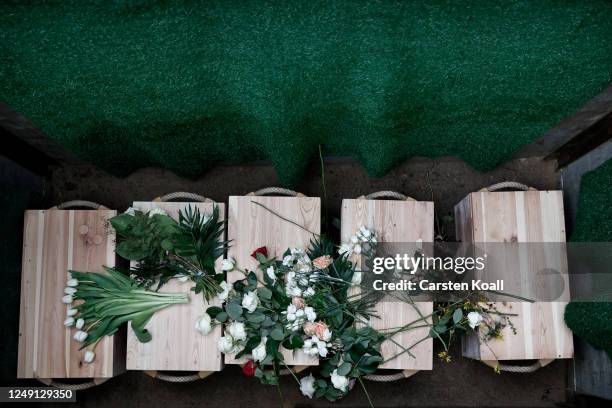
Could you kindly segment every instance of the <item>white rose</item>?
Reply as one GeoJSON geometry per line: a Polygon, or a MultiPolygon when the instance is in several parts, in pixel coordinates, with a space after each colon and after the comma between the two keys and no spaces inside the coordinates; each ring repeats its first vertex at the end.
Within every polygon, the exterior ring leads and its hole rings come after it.
{"type": "Polygon", "coordinates": [[[478,326],[479,326],[483,319],[481,315],[477,312],[472,312],[468,313],[467,317],[469,324],[469,326],[473,329],[474,329],[478,326]]]}
{"type": "Polygon", "coordinates": [[[229,271],[233,270],[235,265],[232,259],[223,259],[221,262],[221,269],[224,271],[229,271]]]}
{"type": "Polygon", "coordinates": [[[290,255],[288,255],[283,258],[283,263],[282,261],[283,266],[290,266],[290,264],[294,261],[294,257],[290,255]]]}
{"type": "Polygon", "coordinates": [[[317,342],[317,349],[318,353],[320,356],[325,358],[327,356],[328,352],[327,347],[327,343],[322,341],[318,341],[320,342],[317,342]]]}
{"type": "Polygon", "coordinates": [[[347,243],[342,243],[338,251],[339,254],[341,255],[346,253],[346,254],[350,255],[352,252],[352,245],[351,245],[347,243]]]}
{"type": "Polygon", "coordinates": [[[232,322],[227,326],[226,330],[229,335],[236,341],[246,340],[247,336],[244,324],[240,322],[232,322]]]}
{"type": "Polygon", "coordinates": [[[335,388],[341,390],[342,392],[346,392],[348,387],[349,381],[345,376],[338,375],[337,370],[336,368],[332,373],[331,376],[331,381],[334,387],[335,388]]]}
{"type": "Polygon", "coordinates": [[[352,276],[351,284],[356,286],[361,284],[362,280],[362,272],[360,271],[354,271],[353,278],[352,276]]]}
{"type": "Polygon", "coordinates": [[[311,287],[310,287],[305,291],[303,292],[303,296],[305,297],[309,297],[314,296],[315,292],[313,288],[311,287]]]}
{"type": "Polygon", "coordinates": [[[242,302],[242,306],[250,312],[256,311],[255,310],[259,304],[259,300],[256,291],[251,291],[246,293],[243,297],[242,302]]]}
{"type": "Polygon", "coordinates": [[[217,298],[222,302],[226,300],[229,294],[230,287],[229,286],[226,281],[222,281],[220,284],[220,286],[223,291],[217,294],[217,298]]]}
{"type": "Polygon", "coordinates": [[[68,308],[66,314],[69,317],[75,316],[78,312],[78,310],[73,308],[68,308]]]}
{"type": "Polygon", "coordinates": [[[266,357],[267,355],[266,351],[266,347],[267,337],[263,337],[259,345],[252,350],[252,356],[254,361],[259,362],[263,361],[266,357]]]}
{"type": "Polygon", "coordinates": [[[73,325],[75,321],[73,317],[68,317],[64,322],[64,326],[69,327],[73,325]]]}
{"type": "Polygon", "coordinates": [[[64,297],[63,295],[62,301],[64,304],[68,304],[72,303],[73,299],[74,298],[70,295],[65,295],[64,297]]]}
{"type": "Polygon", "coordinates": [[[64,293],[70,295],[74,295],[76,292],[77,291],[76,288],[72,287],[67,287],[64,289],[64,293]]]}
{"type": "Polygon", "coordinates": [[[317,316],[313,308],[308,306],[304,308],[304,312],[308,321],[313,322],[316,318],[317,316]]]}
{"type": "Polygon", "coordinates": [[[95,353],[92,351],[86,351],[84,355],[84,361],[87,363],[91,363],[94,361],[95,357],[95,353]]]}
{"type": "Polygon", "coordinates": [[[211,321],[211,317],[207,314],[209,313],[206,313],[200,317],[196,322],[195,327],[195,329],[203,335],[205,335],[211,332],[212,328],[211,321]]]}
{"type": "Polygon", "coordinates": [[[82,329],[84,325],[84,319],[81,318],[77,320],[76,323],[75,327],[78,329],[82,329]]]}
{"type": "Polygon", "coordinates": [[[276,277],[275,272],[273,266],[269,266],[266,270],[266,275],[267,273],[268,278],[274,282],[276,281],[276,277]]]}
{"type": "Polygon", "coordinates": [[[315,385],[315,378],[314,378],[311,373],[309,376],[305,377],[300,380],[300,390],[304,396],[307,396],[308,398],[312,398],[314,394],[315,390],[314,383],[315,385]]]}
{"type": "Polygon", "coordinates": [[[231,337],[227,336],[224,336],[219,338],[218,343],[218,348],[220,352],[226,354],[231,353],[234,347],[233,346],[233,341],[231,337]]]}
{"type": "Polygon", "coordinates": [[[152,217],[155,215],[167,215],[166,211],[160,208],[154,208],[148,212],[148,216],[151,217],[152,217]]]}

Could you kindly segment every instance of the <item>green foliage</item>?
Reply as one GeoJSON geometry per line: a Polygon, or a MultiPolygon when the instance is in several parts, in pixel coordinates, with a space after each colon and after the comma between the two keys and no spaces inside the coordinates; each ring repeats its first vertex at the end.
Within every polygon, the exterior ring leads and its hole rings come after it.
{"type": "Polygon", "coordinates": [[[219,208],[215,206],[210,216],[202,215],[197,207],[189,205],[185,210],[179,210],[179,222],[164,214],[151,214],[136,210],[133,215],[124,213],[112,218],[110,222],[117,234],[118,242],[116,252],[124,258],[137,263],[126,274],[133,275],[138,283],[148,289],[155,284],[157,290],[176,275],[186,276],[196,284],[192,289],[197,294],[201,293],[205,299],[209,300],[221,291],[220,284],[225,278],[224,274],[215,272],[215,262],[227,249],[228,243],[221,240],[225,224],[219,220],[219,208]]]}
{"type": "Polygon", "coordinates": [[[604,301],[574,301],[569,303],[566,307],[564,317],[567,324],[575,335],[583,339],[598,349],[605,350],[612,360],[612,303],[609,298],[604,301]]]}
{"type": "MultiPolygon", "coordinates": [[[[384,335],[369,327],[356,328],[357,319],[360,315],[365,319],[372,317],[371,310],[376,302],[367,295],[347,295],[355,267],[345,256],[338,256],[335,246],[326,237],[322,236],[312,240],[305,259],[302,252],[287,250],[283,257],[295,258],[291,261],[267,259],[260,253],[256,254],[264,281],[259,281],[253,271],[242,271],[245,278],[234,283],[228,299],[223,308],[211,307],[206,310],[211,318],[221,323],[230,321],[244,323],[248,339],[240,342],[243,347],[236,355],[237,359],[249,354],[266,338],[264,359],[255,363],[255,376],[264,384],[278,384],[280,369],[286,365],[280,347],[290,350],[301,349],[318,337],[304,331],[304,324],[323,324],[330,332],[330,338],[324,342],[327,349],[327,355],[319,354],[318,378],[315,395],[333,401],[342,397],[348,392],[334,388],[330,378],[332,372],[338,368],[337,374],[353,378],[373,373],[383,360],[380,351],[380,345],[385,339],[384,335]],[[289,305],[295,305],[292,300],[305,303],[296,309],[304,311],[309,307],[313,308],[317,316],[315,321],[302,320],[297,327],[292,326],[287,311],[289,305]],[[314,293],[308,296],[294,296],[288,293],[289,274],[297,282],[302,278],[309,282],[300,285],[314,288],[314,293]],[[256,292],[259,303],[252,313],[242,306],[245,295],[256,292]],[[316,268],[310,260],[330,255],[330,264],[322,269],[316,268]],[[274,269],[274,278],[265,272],[270,266],[274,269]]],[[[226,329],[225,336],[231,336],[226,329]]]]}
{"type": "Polygon", "coordinates": [[[84,320],[85,324],[83,330],[89,333],[81,348],[86,347],[91,344],[96,344],[98,340],[104,336],[114,334],[122,324],[130,322],[133,330],[139,341],[146,342],[151,341],[151,334],[144,328],[154,313],[173,304],[187,303],[189,298],[184,294],[164,294],[143,290],[122,273],[112,268],[105,268],[106,272],[101,274],[88,272],[70,271],[72,278],[77,279],[78,283],[73,298],[84,302],[72,307],[79,312],[77,317],[84,320]]]}
{"type": "Polygon", "coordinates": [[[0,100],[6,102],[79,157],[121,176],[142,167],[158,166],[191,178],[219,163],[235,163],[263,159],[273,163],[282,182],[296,184],[321,142],[326,154],[358,158],[371,175],[380,176],[401,160],[414,156],[458,156],[480,170],[493,168],[605,88],[612,81],[612,2],[595,0],[534,2],[527,0],[455,2],[447,1],[372,2],[357,0],[292,2],[281,6],[269,1],[244,2],[212,0],[204,8],[201,2],[124,1],[0,2],[0,100]]]}
{"type": "MultiPolygon", "coordinates": [[[[612,199],[612,159],[608,161],[595,170],[584,175],[581,181],[579,203],[576,224],[570,240],[576,242],[612,242],[612,207],[610,203],[612,199]]],[[[571,302],[566,306],[565,315],[565,321],[572,332],[595,347],[606,351],[612,359],[612,303],[609,299],[582,299],[571,302]]],[[[609,254],[593,254],[593,256],[601,256],[600,265],[607,261],[609,254]]],[[[604,282],[608,281],[607,277],[602,277],[604,282]]],[[[596,275],[594,284],[596,285],[598,277],[596,275]]],[[[604,288],[605,283],[601,283],[604,288]]]]}

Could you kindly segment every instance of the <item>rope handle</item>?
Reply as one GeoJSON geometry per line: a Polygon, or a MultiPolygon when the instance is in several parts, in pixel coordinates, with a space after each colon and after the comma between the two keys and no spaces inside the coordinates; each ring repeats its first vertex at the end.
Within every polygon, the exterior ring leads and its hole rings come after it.
{"type": "Polygon", "coordinates": [[[401,380],[405,378],[408,378],[417,373],[420,370],[411,370],[407,369],[393,374],[374,374],[363,376],[367,380],[377,382],[391,382],[401,380]]]}
{"type": "Polygon", "coordinates": [[[189,200],[199,202],[214,203],[214,200],[211,199],[198,194],[187,192],[172,192],[174,193],[169,193],[162,196],[158,197],[153,200],[155,202],[166,202],[178,199],[189,200]]]}
{"type": "Polygon", "coordinates": [[[374,192],[364,196],[358,197],[361,198],[371,200],[385,198],[402,201],[415,201],[415,199],[398,192],[387,190],[382,191],[374,192]]]}
{"type": "Polygon", "coordinates": [[[108,210],[108,208],[98,203],[90,201],[84,200],[73,200],[64,202],[50,208],[52,210],[63,210],[76,207],[83,207],[90,208],[96,210],[100,209],[101,210],[108,210]]]}
{"type": "Polygon", "coordinates": [[[505,181],[503,182],[497,183],[481,189],[480,192],[493,192],[501,190],[508,189],[522,191],[526,191],[530,190],[533,191],[537,191],[536,189],[525,184],[513,181],[505,181]]]}
{"type": "Polygon", "coordinates": [[[187,375],[176,375],[167,373],[162,371],[152,370],[145,370],[144,373],[149,376],[163,381],[174,383],[184,383],[196,381],[205,378],[214,373],[213,371],[202,371],[187,375]]]}
{"type": "Polygon", "coordinates": [[[296,197],[305,197],[305,195],[296,191],[284,188],[278,187],[268,187],[246,194],[249,196],[264,196],[268,195],[296,197]]]}
{"type": "Polygon", "coordinates": [[[531,373],[551,363],[555,359],[540,359],[529,365],[516,365],[502,364],[495,360],[480,360],[488,366],[501,371],[515,373],[531,373]]]}
{"type": "Polygon", "coordinates": [[[39,381],[44,384],[56,388],[66,390],[76,391],[80,391],[88,389],[96,386],[105,382],[110,378],[95,378],[91,380],[84,383],[73,384],[65,383],[48,378],[38,378],[39,381]]]}

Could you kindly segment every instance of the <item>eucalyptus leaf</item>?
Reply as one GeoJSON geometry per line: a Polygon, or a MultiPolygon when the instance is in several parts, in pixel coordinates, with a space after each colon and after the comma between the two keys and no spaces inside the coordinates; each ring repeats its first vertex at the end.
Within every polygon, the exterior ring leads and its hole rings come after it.
{"type": "Polygon", "coordinates": [[[226,311],[229,316],[232,320],[236,320],[242,315],[243,311],[243,310],[242,306],[234,302],[231,302],[226,305],[226,311]]]}
{"type": "Polygon", "coordinates": [[[278,328],[275,328],[270,334],[271,338],[278,341],[282,341],[284,338],[285,337],[282,329],[278,328]]]}
{"type": "Polygon", "coordinates": [[[347,376],[350,372],[352,367],[350,363],[346,362],[345,362],[339,366],[337,370],[337,374],[343,376],[347,376]]]}
{"type": "Polygon", "coordinates": [[[273,295],[271,290],[265,287],[261,287],[257,289],[257,291],[258,297],[265,300],[269,300],[272,298],[272,294],[273,295]]]}
{"type": "Polygon", "coordinates": [[[453,321],[455,324],[459,324],[463,317],[463,312],[461,308],[458,308],[454,311],[453,316],[453,321]]]}

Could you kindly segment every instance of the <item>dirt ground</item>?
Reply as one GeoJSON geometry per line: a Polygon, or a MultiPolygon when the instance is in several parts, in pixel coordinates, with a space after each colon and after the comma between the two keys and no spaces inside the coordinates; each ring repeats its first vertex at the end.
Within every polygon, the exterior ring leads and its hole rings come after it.
{"type": "MultiPolygon", "coordinates": [[[[447,240],[454,240],[453,206],[468,193],[499,181],[512,180],[519,181],[540,189],[558,188],[558,176],[553,162],[544,162],[536,158],[511,160],[489,173],[479,173],[458,159],[448,158],[431,159],[414,158],[399,166],[382,178],[370,178],[360,165],[349,159],[330,159],[325,161],[325,182],[327,194],[328,234],[338,234],[331,221],[339,216],[342,198],[353,198],[379,190],[399,191],[418,200],[434,200],[436,212],[437,233],[447,240]]],[[[495,374],[492,369],[481,363],[462,358],[457,344],[452,353],[452,363],[444,363],[435,358],[433,371],[420,372],[409,379],[391,383],[367,383],[367,388],[376,407],[416,406],[421,407],[444,406],[464,407],[499,406],[556,406],[565,404],[568,372],[568,361],[556,361],[532,374],[495,374]]],[[[74,166],[58,168],[53,173],[49,186],[53,201],[57,203],[77,198],[95,201],[118,210],[124,210],[134,201],[148,200],[173,191],[194,192],[225,203],[229,195],[242,195],[260,188],[277,185],[277,175],[269,164],[218,167],[196,180],[183,179],[166,170],[156,169],[142,169],[123,179],[113,177],[91,166],[74,166]]],[[[137,407],[191,407],[195,406],[218,407],[257,407],[278,406],[280,402],[277,388],[260,385],[257,380],[244,377],[237,366],[227,366],[224,370],[200,381],[184,384],[172,384],[153,379],[139,372],[128,372],[96,388],[78,394],[80,406],[88,407],[132,406],[137,407]]],[[[331,406],[325,400],[309,400],[302,396],[291,378],[284,378],[281,387],[286,407],[331,406]]],[[[322,196],[320,166],[312,165],[297,190],[307,195],[322,196]]],[[[368,406],[362,389],[355,389],[348,397],[332,405],[339,407],[368,406]]]]}

